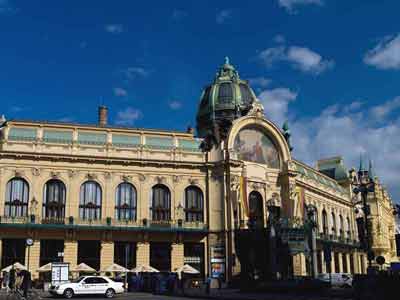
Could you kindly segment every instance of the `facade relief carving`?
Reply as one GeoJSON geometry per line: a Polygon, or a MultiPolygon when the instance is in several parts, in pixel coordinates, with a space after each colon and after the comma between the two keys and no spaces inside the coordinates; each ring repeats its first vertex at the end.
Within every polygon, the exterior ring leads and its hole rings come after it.
{"type": "Polygon", "coordinates": [[[146,176],[143,174],[139,173],[138,175],[139,181],[144,182],[146,180],[146,176]]]}
{"type": "Polygon", "coordinates": [[[124,182],[131,182],[132,180],[132,176],[130,175],[125,174],[121,175],[121,180],[124,182]]]}
{"type": "Polygon", "coordinates": [[[36,176],[40,176],[41,172],[42,171],[38,168],[32,168],[32,175],[36,176]]]}
{"type": "Polygon", "coordinates": [[[157,176],[156,175],[155,180],[158,184],[162,184],[165,183],[166,179],[164,176],[157,176]]]}
{"type": "Polygon", "coordinates": [[[68,172],[68,176],[71,178],[76,177],[74,176],[78,175],[79,172],[76,170],[69,170],[68,172]]]}
{"type": "Polygon", "coordinates": [[[86,176],[88,180],[96,180],[98,178],[97,174],[93,173],[87,173],[87,175],[86,176]]]}

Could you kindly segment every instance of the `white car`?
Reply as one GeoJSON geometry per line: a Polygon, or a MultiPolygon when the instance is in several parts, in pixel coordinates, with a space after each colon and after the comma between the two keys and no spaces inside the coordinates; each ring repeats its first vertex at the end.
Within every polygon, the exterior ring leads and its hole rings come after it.
{"type": "Polygon", "coordinates": [[[347,273],[333,273],[330,275],[326,273],[324,273],[318,275],[318,279],[319,279],[326,282],[330,282],[331,286],[342,287],[352,287],[352,283],[353,279],[352,275],[347,273]]]}
{"type": "Polygon", "coordinates": [[[76,295],[80,295],[101,294],[108,298],[112,298],[116,294],[125,292],[124,291],[123,283],[114,281],[107,277],[101,276],[82,276],[77,279],[72,281],[68,283],[64,283],[59,285],[51,286],[48,291],[53,295],[63,296],[69,299],[76,295]]]}

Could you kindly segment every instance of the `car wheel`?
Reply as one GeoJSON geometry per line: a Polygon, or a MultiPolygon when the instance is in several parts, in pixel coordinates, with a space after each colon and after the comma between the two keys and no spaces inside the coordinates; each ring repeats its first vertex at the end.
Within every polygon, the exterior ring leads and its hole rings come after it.
{"type": "Polygon", "coordinates": [[[63,294],[65,298],[70,299],[74,296],[74,293],[72,289],[66,289],[63,294]]]}
{"type": "Polygon", "coordinates": [[[115,294],[115,291],[112,289],[107,289],[105,294],[106,298],[113,298],[115,294]]]}

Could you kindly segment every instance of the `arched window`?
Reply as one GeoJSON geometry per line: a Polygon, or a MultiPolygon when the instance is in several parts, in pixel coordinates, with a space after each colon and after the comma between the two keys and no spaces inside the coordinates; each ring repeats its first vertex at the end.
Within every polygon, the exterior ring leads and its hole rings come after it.
{"type": "Polygon", "coordinates": [[[332,234],[335,235],[337,234],[336,219],[334,212],[333,211],[331,215],[332,221],[332,234]]]}
{"type": "Polygon", "coordinates": [[[97,182],[91,181],[87,181],[83,183],[80,189],[79,215],[81,219],[101,219],[102,194],[101,187],[97,182]]]}
{"type": "Polygon", "coordinates": [[[202,222],[203,220],[203,194],[201,190],[197,187],[193,186],[190,186],[185,189],[185,220],[188,222],[202,222]]]}
{"type": "Polygon", "coordinates": [[[118,185],[116,190],[115,215],[115,219],[122,220],[136,220],[137,195],[135,187],[129,183],[122,183],[118,185]]]}
{"type": "Polygon", "coordinates": [[[350,221],[349,217],[346,218],[347,228],[347,238],[349,238],[350,240],[351,236],[351,232],[350,221]]]}
{"type": "Polygon", "coordinates": [[[339,215],[339,221],[340,225],[339,234],[341,238],[344,238],[344,221],[342,215],[339,215]]]}
{"type": "Polygon", "coordinates": [[[152,220],[157,221],[165,221],[170,220],[171,216],[171,207],[170,192],[168,188],[164,185],[160,184],[156,184],[152,189],[152,197],[151,210],[152,220]]]}
{"type": "Polygon", "coordinates": [[[43,215],[47,220],[47,218],[52,219],[63,219],[65,216],[65,209],[66,189],[64,184],[61,180],[53,179],[47,182],[44,187],[43,215]]]}
{"type": "Polygon", "coordinates": [[[327,235],[329,234],[328,223],[327,213],[324,208],[324,210],[322,212],[322,220],[323,232],[326,236],[327,235]]]}
{"type": "Polygon", "coordinates": [[[10,217],[23,217],[28,215],[29,188],[28,183],[24,179],[20,178],[12,178],[7,184],[6,188],[5,211],[5,216],[10,217]]]}

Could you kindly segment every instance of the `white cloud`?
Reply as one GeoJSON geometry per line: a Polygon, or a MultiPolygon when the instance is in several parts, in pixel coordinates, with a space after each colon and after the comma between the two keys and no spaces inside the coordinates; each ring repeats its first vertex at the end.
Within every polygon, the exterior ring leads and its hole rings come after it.
{"type": "Polygon", "coordinates": [[[140,77],[144,78],[149,76],[150,72],[150,71],[142,67],[129,67],[127,68],[122,70],[122,72],[128,80],[132,80],[137,78],[140,77]]]}
{"type": "MultiPolygon", "coordinates": [[[[292,134],[292,144],[294,148],[294,157],[311,165],[315,165],[316,160],[339,155],[344,157],[347,168],[358,166],[360,152],[366,157],[372,159],[375,171],[383,184],[387,185],[394,200],[399,200],[400,194],[400,188],[398,184],[398,170],[400,170],[400,127],[400,115],[397,113],[397,119],[391,120],[387,119],[377,124],[370,116],[381,110],[382,107],[389,107],[396,103],[400,97],[397,97],[378,106],[363,110],[362,101],[353,101],[352,112],[348,110],[349,105],[335,105],[328,107],[315,117],[309,118],[291,118],[289,123],[292,134]]],[[[292,101],[283,100],[283,108],[287,110],[287,104],[292,101]]],[[[264,105],[267,113],[269,108],[268,99],[264,105]]],[[[281,120],[289,117],[285,116],[280,116],[281,120]]]]}
{"type": "Polygon", "coordinates": [[[168,103],[168,104],[170,108],[170,109],[174,110],[178,110],[182,107],[182,103],[179,101],[177,100],[173,100],[168,103]]]}
{"type": "Polygon", "coordinates": [[[323,72],[328,69],[332,68],[334,66],[334,62],[331,60],[323,60],[321,56],[317,53],[307,48],[293,46],[288,49],[287,56],[287,60],[293,63],[294,66],[304,72],[319,74],[323,72]]]}
{"type": "Polygon", "coordinates": [[[123,30],[123,25],[121,24],[108,24],[106,25],[105,26],[105,30],[109,33],[115,34],[119,34],[123,32],[124,28],[123,30]]]}
{"type": "Polygon", "coordinates": [[[128,93],[125,89],[118,87],[117,87],[113,89],[114,95],[118,97],[125,97],[129,94],[128,93]]]}
{"type": "Polygon", "coordinates": [[[216,18],[217,25],[218,24],[222,24],[226,22],[226,21],[232,17],[232,11],[228,9],[224,9],[217,13],[216,18]]]}
{"type": "Polygon", "coordinates": [[[254,77],[256,78],[252,78],[248,79],[249,82],[251,86],[257,87],[261,87],[264,88],[270,84],[271,82],[271,80],[267,78],[263,77],[254,77]]]}
{"type": "Polygon", "coordinates": [[[280,128],[287,118],[288,110],[289,103],[296,100],[297,96],[297,93],[292,91],[287,88],[277,88],[269,90],[265,90],[260,93],[258,97],[264,106],[266,115],[268,119],[272,120],[280,128]]]}
{"type": "Polygon", "coordinates": [[[391,69],[400,70],[400,33],[396,36],[390,36],[385,38],[381,41],[372,49],[367,52],[364,57],[364,62],[369,65],[374,66],[379,69],[391,69]]]}
{"type": "Polygon", "coordinates": [[[258,56],[261,61],[268,67],[270,67],[274,64],[282,61],[290,63],[293,68],[301,70],[302,72],[309,73],[316,75],[320,74],[325,71],[334,67],[334,60],[323,59],[321,55],[315,52],[310,49],[305,47],[291,46],[287,47],[283,45],[281,46],[268,48],[260,52],[258,56]]]}
{"type": "Polygon", "coordinates": [[[374,107],[370,110],[371,116],[378,120],[386,117],[391,113],[395,112],[396,110],[400,108],[400,95],[399,97],[395,97],[395,98],[380,105],[374,107]]]}
{"type": "Polygon", "coordinates": [[[279,5],[285,9],[288,13],[296,13],[296,7],[300,6],[311,5],[317,5],[321,6],[325,3],[321,0],[278,0],[279,5]]]}
{"type": "Polygon", "coordinates": [[[117,117],[116,124],[125,126],[132,125],[134,124],[136,120],[140,119],[143,115],[141,111],[137,109],[130,107],[125,108],[127,109],[122,110],[117,113],[117,117]]]}
{"type": "Polygon", "coordinates": [[[275,43],[281,44],[286,42],[286,38],[283,35],[279,34],[275,36],[273,40],[274,40],[275,43]]]}

